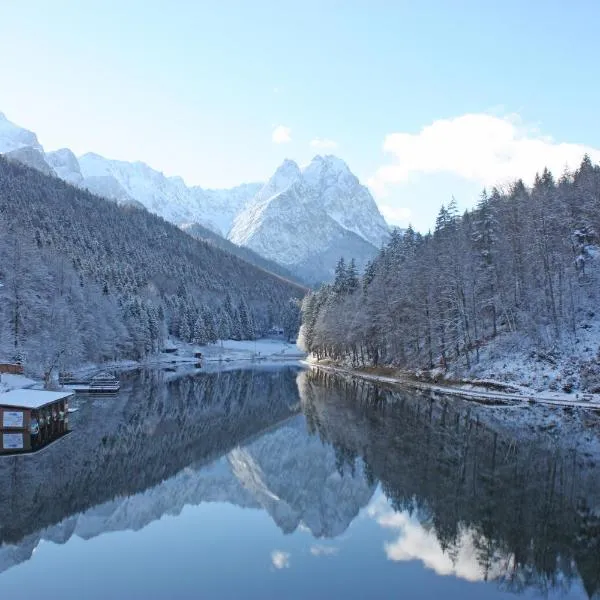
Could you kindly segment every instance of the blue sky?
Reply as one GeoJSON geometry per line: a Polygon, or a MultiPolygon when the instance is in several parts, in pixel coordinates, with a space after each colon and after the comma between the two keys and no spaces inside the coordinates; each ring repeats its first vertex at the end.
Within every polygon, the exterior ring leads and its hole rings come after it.
{"type": "Polygon", "coordinates": [[[169,175],[182,175],[187,183],[218,188],[267,178],[286,156],[306,164],[315,153],[333,153],[344,159],[363,182],[369,183],[385,215],[402,226],[411,220],[420,230],[430,227],[441,204],[454,194],[462,207],[472,205],[482,187],[521,176],[529,180],[545,163],[558,171],[578,161],[585,150],[600,161],[600,84],[598,77],[600,3],[593,1],[445,1],[427,2],[306,0],[301,3],[274,1],[185,1],[0,0],[0,108],[11,121],[35,131],[46,150],[68,146],[78,154],[91,150],[111,158],[141,160],[169,175]]]}

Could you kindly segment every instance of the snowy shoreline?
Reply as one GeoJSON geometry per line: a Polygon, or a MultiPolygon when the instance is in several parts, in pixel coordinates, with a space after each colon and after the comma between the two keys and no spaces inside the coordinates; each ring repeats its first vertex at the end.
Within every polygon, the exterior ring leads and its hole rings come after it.
{"type": "MultiPolygon", "coordinates": [[[[163,352],[151,355],[140,361],[126,360],[96,364],[82,365],[72,370],[73,376],[86,377],[104,371],[115,371],[124,372],[144,368],[193,367],[201,363],[200,370],[230,369],[238,366],[243,367],[251,364],[261,368],[275,364],[296,363],[306,358],[306,353],[302,352],[295,344],[291,344],[281,339],[264,338],[254,341],[242,341],[228,340],[209,346],[200,346],[178,342],[172,342],[172,352],[163,352]],[[194,356],[198,352],[202,353],[201,359],[194,356]]],[[[40,388],[44,385],[42,379],[34,379],[20,375],[2,375],[0,382],[0,392],[21,388],[40,388]]]]}
{"type": "MultiPolygon", "coordinates": [[[[122,371],[143,368],[178,366],[193,366],[200,363],[203,370],[210,366],[231,365],[250,362],[260,365],[294,361],[298,361],[305,358],[306,354],[298,349],[296,345],[280,339],[265,338],[260,340],[244,341],[226,340],[213,345],[203,346],[179,342],[174,342],[172,346],[173,352],[163,352],[152,355],[141,361],[124,361],[101,366],[105,369],[117,369],[122,371]],[[199,352],[203,355],[200,359],[194,355],[199,352]]],[[[77,374],[83,374],[99,367],[92,366],[77,370],[77,374]]]]}
{"type": "Polygon", "coordinates": [[[464,399],[491,404],[503,404],[518,405],[539,404],[562,407],[573,407],[596,410],[600,410],[600,394],[572,394],[560,392],[544,391],[533,391],[517,384],[485,380],[471,379],[462,379],[456,382],[444,384],[419,379],[415,373],[399,372],[392,374],[380,374],[364,369],[349,368],[345,366],[310,360],[301,361],[307,366],[364,379],[377,383],[384,383],[412,389],[433,391],[448,395],[458,396],[464,399]],[[491,389],[501,387],[511,391],[504,392],[491,389]]]}

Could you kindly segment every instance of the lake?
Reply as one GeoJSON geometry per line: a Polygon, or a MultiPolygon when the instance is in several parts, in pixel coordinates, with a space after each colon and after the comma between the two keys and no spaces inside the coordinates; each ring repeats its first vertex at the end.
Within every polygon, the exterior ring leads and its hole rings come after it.
{"type": "Polygon", "coordinates": [[[362,381],[316,371],[290,367],[183,373],[155,370],[126,374],[118,397],[75,399],[78,411],[71,414],[72,434],[36,454],[0,458],[0,591],[2,598],[112,599],[427,598],[463,599],[538,598],[590,598],[600,590],[600,475],[592,460],[565,444],[556,433],[540,434],[493,419],[501,407],[488,407],[438,395],[387,389],[362,381]]]}

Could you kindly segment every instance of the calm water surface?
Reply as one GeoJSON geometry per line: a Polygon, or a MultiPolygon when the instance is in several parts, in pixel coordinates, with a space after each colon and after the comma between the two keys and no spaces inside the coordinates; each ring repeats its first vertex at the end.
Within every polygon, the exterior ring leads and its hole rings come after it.
{"type": "Polygon", "coordinates": [[[507,433],[487,426],[486,409],[447,399],[393,391],[331,375],[290,368],[183,374],[155,371],[129,375],[118,398],[78,400],[79,411],[72,415],[73,433],[36,455],[0,458],[0,598],[80,599],[397,598],[492,599],[501,598],[589,598],[600,590],[600,476],[579,457],[541,439],[518,442],[507,433]]]}

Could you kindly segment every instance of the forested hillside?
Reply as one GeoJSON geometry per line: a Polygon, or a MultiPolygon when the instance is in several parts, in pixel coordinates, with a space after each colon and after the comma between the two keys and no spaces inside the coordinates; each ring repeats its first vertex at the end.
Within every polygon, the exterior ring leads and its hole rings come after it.
{"type": "Polygon", "coordinates": [[[243,246],[239,246],[204,226],[197,223],[182,225],[181,229],[196,239],[207,242],[253,265],[301,285],[306,285],[289,271],[277,263],[263,257],[249,248],[243,246]]]}
{"type": "Polygon", "coordinates": [[[0,158],[0,353],[7,356],[24,355],[29,364],[45,368],[68,366],[82,362],[122,358],[139,358],[159,349],[167,334],[200,344],[215,341],[219,338],[251,339],[279,321],[291,298],[303,296],[303,288],[266,272],[207,243],[194,239],[175,226],[148,212],[134,207],[122,207],[27,167],[0,158]]]}
{"type": "Polygon", "coordinates": [[[469,372],[499,337],[512,340],[512,350],[526,348],[552,362],[576,355],[580,360],[565,372],[564,390],[580,383],[585,388],[600,387],[598,374],[600,297],[597,250],[600,227],[600,169],[586,157],[577,172],[564,174],[557,182],[547,169],[528,190],[521,180],[506,189],[483,192],[476,208],[459,216],[454,200],[440,210],[434,231],[423,236],[410,229],[403,235],[396,233],[360,278],[340,260],[335,281],[304,300],[302,337],[306,348],[320,358],[351,361],[355,364],[388,364],[411,368],[450,367],[469,372]]]}

